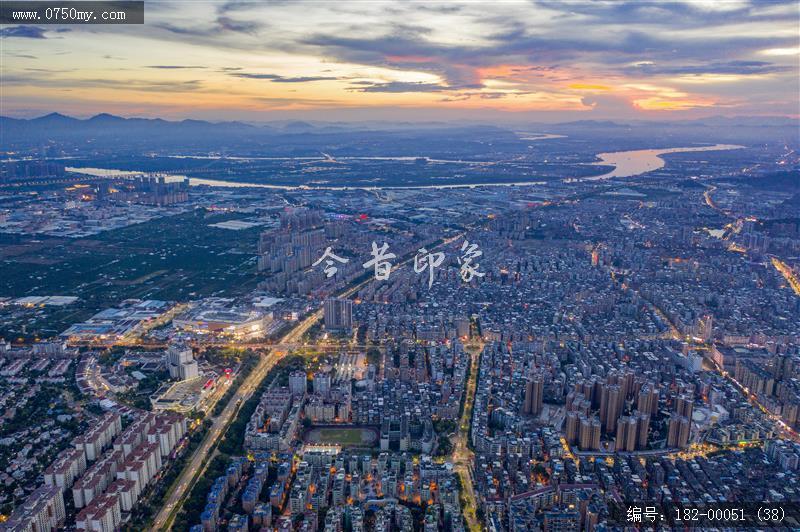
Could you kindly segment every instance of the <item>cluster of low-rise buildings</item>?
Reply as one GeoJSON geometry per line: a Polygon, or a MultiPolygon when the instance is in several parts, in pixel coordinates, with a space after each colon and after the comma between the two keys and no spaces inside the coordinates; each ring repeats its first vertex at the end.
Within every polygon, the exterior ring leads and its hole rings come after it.
{"type": "Polygon", "coordinates": [[[51,459],[74,436],[85,426],[87,416],[73,407],[70,385],[72,381],[72,371],[75,367],[75,351],[57,342],[36,344],[22,347],[13,346],[8,342],[0,339],[0,410],[3,414],[0,418],[0,495],[0,503],[8,505],[22,502],[36,486],[36,482],[51,459]]]}
{"type": "Polygon", "coordinates": [[[56,237],[77,239],[91,237],[104,232],[120,229],[166,216],[179,214],[187,211],[194,207],[178,202],[167,203],[158,199],[162,197],[157,194],[141,196],[142,202],[96,202],[96,192],[87,185],[77,184],[67,188],[62,194],[40,195],[31,196],[25,208],[16,208],[10,213],[0,213],[0,232],[14,234],[46,235],[56,237]]]}

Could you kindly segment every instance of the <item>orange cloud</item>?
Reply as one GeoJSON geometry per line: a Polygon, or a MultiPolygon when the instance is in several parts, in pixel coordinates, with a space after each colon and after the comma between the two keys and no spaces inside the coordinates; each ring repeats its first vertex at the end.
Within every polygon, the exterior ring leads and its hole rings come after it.
{"type": "Polygon", "coordinates": [[[683,111],[698,108],[711,107],[717,104],[713,101],[709,100],[701,100],[679,99],[667,100],[656,97],[636,99],[633,102],[634,106],[642,110],[651,111],[683,111]]]}
{"type": "Polygon", "coordinates": [[[597,84],[575,83],[569,85],[568,88],[578,90],[586,90],[605,91],[609,91],[613,89],[606,85],[597,84]]]}

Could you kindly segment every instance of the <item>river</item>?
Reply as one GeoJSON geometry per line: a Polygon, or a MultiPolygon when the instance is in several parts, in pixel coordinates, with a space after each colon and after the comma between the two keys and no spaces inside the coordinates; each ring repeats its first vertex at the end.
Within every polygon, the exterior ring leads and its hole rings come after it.
{"type": "Polygon", "coordinates": [[[677,153],[712,151],[741,149],[745,146],[725,144],[716,144],[708,146],[671,148],[667,149],[651,149],[601,153],[596,156],[601,160],[590,164],[606,166],[615,166],[614,170],[598,176],[584,178],[585,181],[592,181],[623,177],[630,177],[642,174],[665,167],[666,161],[659,156],[666,154],[677,153]]]}
{"type": "MultiPolygon", "coordinates": [[[[722,144],[716,144],[707,146],[683,147],[612,152],[596,154],[600,160],[589,164],[595,165],[614,166],[614,170],[601,175],[585,178],[569,179],[566,181],[593,181],[640,175],[664,167],[666,163],[661,155],[672,153],[695,152],[740,149],[745,146],[722,144]]],[[[290,185],[274,185],[261,183],[241,182],[189,177],[190,186],[204,186],[238,188],[260,188],[280,190],[299,190],[304,189],[317,190],[367,190],[432,188],[437,189],[466,188],[508,186],[529,186],[546,184],[546,181],[525,181],[493,183],[447,184],[436,184],[409,186],[322,186],[290,185]]],[[[140,171],[131,171],[85,167],[79,168],[67,167],[66,171],[100,177],[132,177],[144,173],[140,171]]],[[[365,159],[370,160],[413,160],[417,157],[338,157],[339,160],[365,159]]],[[[169,175],[167,181],[178,181],[188,178],[182,175],[169,175]]],[[[445,161],[467,164],[487,164],[486,162],[466,161],[445,161]]],[[[300,157],[301,161],[309,158],[300,157]]]]}

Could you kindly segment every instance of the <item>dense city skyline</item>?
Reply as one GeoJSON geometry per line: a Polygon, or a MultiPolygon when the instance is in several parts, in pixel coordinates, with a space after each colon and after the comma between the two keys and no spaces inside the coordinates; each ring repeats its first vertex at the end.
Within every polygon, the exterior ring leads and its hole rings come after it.
{"type": "MultiPolygon", "coordinates": [[[[0,531],[11,532],[93,531],[259,532],[606,532],[665,529],[800,529],[800,86],[797,3],[752,0],[423,2],[353,1],[200,2],[145,1],[145,24],[3,25],[0,34],[0,531]]],[[[42,11],[9,11],[2,1],[0,20],[36,19],[42,11]]],[[[111,13],[120,18],[138,6],[114,2],[111,13]]],[[[81,6],[72,20],[93,20],[81,6]]]]}

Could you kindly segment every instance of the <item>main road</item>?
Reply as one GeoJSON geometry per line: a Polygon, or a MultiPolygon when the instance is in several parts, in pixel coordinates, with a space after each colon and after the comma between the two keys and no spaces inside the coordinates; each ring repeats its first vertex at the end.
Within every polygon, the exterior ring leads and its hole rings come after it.
{"type": "MultiPolygon", "coordinates": [[[[208,466],[207,458],[215,447],[238,412],[241,405],[248,400],[257,389],[268,373],[281,358],[270,352],[260,358],[259,362],[236,391],[220,414],[214,419],[211,429],[186,465],[177,481],[173,484],[174,488],[170,493],[154,520],[151,529],[157,531],[169,529],[171,524],[189,492],[208,466]]],[[[312,326],[320,319],[321,310],[317,310],[307,317],[283,337],[281,343],[295,343],[312,326]]]]}
{"type": "Polygon", "coordinates": [[[463,492],[464,502],[463,513],[470,531],[479,532],[481,527],[477,519],[477,501],[472,480],[472,470],[474,458],[473,453],[468,445],[469,428],[472,422],[472,417],[481,353],[483,349],[483,343],[479,341],[474,345],[468,345],[465,350],[470,354],[470,372],[466,387],[464,405],[455,439],[452,457],[454,469],[460,478],[463,492]]]}
{"type": "MultiPolygon", "coordinates": [[[[172,489],[151,525],[151,530],[158,531],[169,529],[180,508],[196,482],[207,468],[211,454],[238,412],[241,405],[250,398],[269,372],[282,357],[276,353],[268,352],[266,356],[262,356],[257,365],[235,392],[223,410],[214,420],[208,433],[185,466],[179,478],[174,483],[172,489]]],[[[297,344],[302,337],[324,315],[321,307],[305,318],[281,338],[278,344],[297,344]]],[[[374,279],[370,277],[338,294],[338,297],[350,297],[374,279]]],[[[460,239],[464,235],[458,234],[435,245],[430,249],[435,249],[460,239]]],[[[414,259],[412,255],[397,263],[392,269],[394,270],[414,259]]],[[[241,347],[251,347],[245,344],[241,347]]]]}

